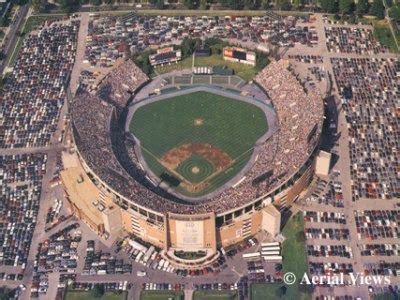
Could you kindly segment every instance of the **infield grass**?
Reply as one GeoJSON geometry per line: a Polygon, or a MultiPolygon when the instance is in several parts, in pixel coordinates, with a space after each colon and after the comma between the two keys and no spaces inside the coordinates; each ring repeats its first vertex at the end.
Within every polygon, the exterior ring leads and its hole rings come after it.
{"type": "Polygon", "coordinates": [[[177,167],[176,171],[189,181],[194,183],[198,183],[202,181],[206,178],[214,173],[214,168],[212,164],[204,158],[197,155],[193,155],[183,162],[177,167]]]}
{"type": "Polygon", "coordinates": [[[192,183],[197,183],[206,177],[207,183],[201,191],[188,191],[178,186],[177,191],[188,196],[201,196],[214,190],[236,175],[247,163],[251,157],[255,143],[259,138],[267,132],[268,128],[266,117],[263,111],[258,107],[249,103],[206,92],[196,92],[186,95],[177,96],[151,103],[141,107],[134,113],[129,128],[140,141],[142,149],[142,154],[149,168],[159,177],[166,173],[173,176],[175,172],[192,183]],[[209,144],[225,153],[232,160],[227,167],[216,172],[210,166],[210,161],[205,161],[204,157],[189,156],[181,161],[180,165],[172,172],[163,166],[161,159],[164,155],[179,146],[185,144],[209,144]],[[191,172],[193,167],[197,167],[199,172],[191,172]]]}

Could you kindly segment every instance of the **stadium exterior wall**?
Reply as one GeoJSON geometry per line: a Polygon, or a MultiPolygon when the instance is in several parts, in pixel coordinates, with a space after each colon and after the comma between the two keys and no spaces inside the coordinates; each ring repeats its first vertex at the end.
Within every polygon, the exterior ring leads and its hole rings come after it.
{"type": "MultiPolygon", "coordinates": [[[[261,209],[272,201],[276,206],[289,206],[308,186],[313,177],[315,166],[315,153],[312,154],[302,168],[284,183],[274,190],[257,199],[255,199],[244,206],[216,215],[214,213],[193,215],[168,214],[164,214],[139,205],[124,197],[116,191],[107,186],[88,166],[83,159],[78,150],[77,153],[82,164],[83,169],[89,176],[94,184],[104,193],[108,193],[115,203],[122,208],[122,226],[124,230],[160,248],[165,249],[182,246],[177,242],[177,220],[189,222],[195,219],[202,223],[203,235],[207,237],[203,239],[202,248],[216,249],[218,247],[226,247],[239,242],[256,234],[261,230],[262,224],[262,213],[261,209]]],[[[78,212],[77,216],[84,219],[84,212],[78,212]]],[[[199,241],[194,239],[194,244],[200,247],[199,241]]],[[[74,202],[70,200],[71,206],[74,202]]]]}

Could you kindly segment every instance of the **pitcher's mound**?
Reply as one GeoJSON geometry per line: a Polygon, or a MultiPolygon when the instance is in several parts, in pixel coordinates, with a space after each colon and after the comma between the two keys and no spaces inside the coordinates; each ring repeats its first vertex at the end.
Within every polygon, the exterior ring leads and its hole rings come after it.
{"type": "Polygon", "coordinates": [[[193,174],[198,174],[200,170],[198,167],[193,167],[191,170],[193,174]]]}

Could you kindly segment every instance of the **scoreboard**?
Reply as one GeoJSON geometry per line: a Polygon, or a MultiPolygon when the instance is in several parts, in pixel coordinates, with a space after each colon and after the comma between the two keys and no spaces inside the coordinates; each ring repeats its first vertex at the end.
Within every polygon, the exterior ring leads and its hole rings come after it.
{"type": "Polygon", "coordinates": [[[223,51],[223,58],[226,60],[234,61],[252,65],[254,66],[256,61],[256,57],[255,52],[240,48],[232,47],[225,47],[223,51]]]}

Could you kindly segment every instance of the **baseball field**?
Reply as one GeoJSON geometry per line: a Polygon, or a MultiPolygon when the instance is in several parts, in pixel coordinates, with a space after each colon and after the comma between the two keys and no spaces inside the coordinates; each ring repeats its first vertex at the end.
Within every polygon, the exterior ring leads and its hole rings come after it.
{"type": "Polygon", "coordinates": [[[147,165],[157,176],[183,195],[191,197],[198,197],[213,191],[235,176],[248,162],[251,157],[256,141],[267,132],[268,128],[265,113],[258,107],[250,103],[207,92],[198,91],[189,94],[177,96],[147,104],[138,108],[134,113],[130,125],[130,130],[140,142],[142,155],[147,165]]]}

